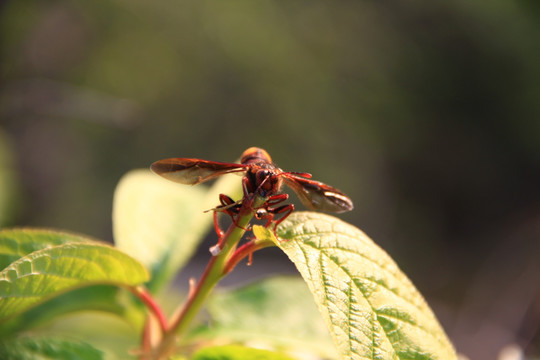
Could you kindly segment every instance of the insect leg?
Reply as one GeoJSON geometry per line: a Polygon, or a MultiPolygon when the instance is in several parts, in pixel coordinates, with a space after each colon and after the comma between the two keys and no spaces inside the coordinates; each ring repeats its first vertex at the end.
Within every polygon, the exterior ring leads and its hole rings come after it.
{"type": "Polygon", "coordinates": [[[283,205],[276,208],[268,208],[267,210],[271,215],[271,219],[267,222],[266,227],[268,227],[273,221],[274,225],[274,233],[275,233],[277,226],[289,216],[294,210],[294,205],[292,204],[285,204],[287,205],[283,205]],[[274,221],[275,215],[279,215],[277,214],[282,215],[279,219],[274,221]]]}
{"type": "Polygon", "coordinates": [[[216,233],[220,239],[224,235],[224,231],[220,227],[218,221],[218,212],[223,212],[230,216],[234,220],[234,214],[238,213],[239,205],[233,199],[228,196],[224,194],[219,194],[219,198],[221,205],[220,205],[213,209],[214,213],[214,226],[216,233]]]}
{"type": "Polygon", "coordinates": [[[289,195],[285,193],[281,194],[279,194],[273,195],[269,197],[268,198],[265,204],[269,206],[274,205],[276,205],[288,199],[289,197],[289,195]]]}

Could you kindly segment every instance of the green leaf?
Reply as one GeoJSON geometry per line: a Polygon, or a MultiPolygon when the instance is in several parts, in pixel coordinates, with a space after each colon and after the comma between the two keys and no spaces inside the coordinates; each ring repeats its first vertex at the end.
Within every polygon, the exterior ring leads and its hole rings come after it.
{"type": "MultiPolygon", "coordinates": [[[[400,270],[390,257],[360,230],[334,217],[312,212],[295,212],[277,227],[280,240],[275,242],[294,263],[311,290],[316,303],[326,322],[338,351],[343,359],[383,358],[388,359],[456,359],[454,349],[430,308],[411,282],[400,270]]],[[[276,240],[271,231],[257,229],[257,235],[276,240]]]]}
{"type": "Polygon", "coordinates": [[[1,323],[0,332],[0,337],[43,324],[56,318],[62,315],[79,311],[97,310],[120,315],[126,315],[131,309],[132,304],[127,301],[127,297],[119,296],[120,288],[110,285],[94,285],[72,290],[54,297],[39,304],[1,323]]]}
{"type": "Polygon", "coordinates": [[[120,286],[135,286],[148,281],[148,273],[142,265],[127,255],[109,246],[95,243],[69,243],[35,251],[19,259],[0,272],[0,321],[5,319],[71,289],[100,284],[108,284],[120,286]]]}
{"type": "Polygon", "coordinates": [[[222,176],[210,190],[205,185],[189,186],[175,183],[164,179],[146,170],[135,170],[125,175],[118,184],[114,197],[113,212],[113,226],[115,242],[119,248],[139,260],[152,271],[152,281],[148,286],[152,291],[156,291],[164,284],[173,278],[176,273],[191,257],[212,223],[212,214],[203,212],[219,204],[219,193],[226,193],[231,196],[238,194],[241,182],[239,177],[234,175],[222,176]]]}
{"type": "Polygon", "coordinates": [[[294,359],[284,354],[263,350],[235,345],[228,345],[224,346],[215,346],[202,349],[195,353],[192,359],[195,360],[243,360],[247,359],[268,360],[292,360],[294,359]]]}
{"type": "MultiPolygon", "coordinates": [[[[119,296],[122,290],[116,286],[110,285],[94,285],[73,290],[45,300],[28,310],[3,322],[0,328],[0,336],[36,326],[52,319],[60,315],[82,310],[99,310],[124,316],[129,315],[133,320],[137,320],[131,302],[128,301],[129,297],[119,296]]],[[[35,251],[69,243],[94,243],[92,239],[71,233],[41,229],[25,228],[21,229],[8,229],[0,231],[0,263],[3,268],[20,258],[35,251]]]]}
{"type": "Polygon", "coordinates": [[[230,291],[213,294],[208,300],[207,308],[212,320],[211,326],[199,335],[207,335],[215,339],[246,343],[256,342],[265,344],[274,348],[314,355],[325,358],[336,358],[336,352],[326,326],[315,305],[311,294],[304,281],[296,277],[274,277],[251,285],[230,291]]]}
{"type": "Polygon", "coordinates": [[[0,342],[0,359],[13,360],[33,360],[37,359],[46,360],[71,360],[75,359],[80,360],[101,360],[105,359],[105,354],[88,344],[60,338],[44,337],[21,337],[19,338],[7,338],[0,342]]]}
{"type": "Polygon", "coordinates": [[[75,234],[64,232],[55,231],[47,229],[16,228],[10,229],[0,230],[0,270],[7,266],[18,259],[35,251],[63,244],[75,242],[88,242],[92,239],[75,234]]]}

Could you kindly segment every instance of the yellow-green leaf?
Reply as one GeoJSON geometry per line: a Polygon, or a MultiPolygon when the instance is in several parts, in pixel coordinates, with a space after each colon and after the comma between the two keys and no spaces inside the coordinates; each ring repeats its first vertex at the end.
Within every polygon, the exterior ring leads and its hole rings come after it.
{"type": "Polygon", "coordinates": [[[18,198],[20,194],[20,183],[16,171],[17,168],[13,151],[14,147],[7,135],[1,128],[0,130],[0,226],[8,224],[13,220],[19,209],[18,198]]]}
{"type": "Polygon", "coordinates": [[[193,360],[245,360],[249,359],[264,360],[294,360],[293,358],[284,354],[270,351],[234,345],[227,345],[223,346],[215,346],[204,348],[196,352],[193,356],[193,360]]]}
{"type": "Polygon", "coordinates": [[[119,183],[115,193],[113,209],[113,226],[115,242],[118,247],[140,261],[152,271],[152,282],[148,285],[150,289],[156,290],[173,277],[178,270],[188,261],[212,223],[212,214],[203,212],[220,204],[218,194],[222,192],[232,196],[239,191],[241,183],[240,178],[234,175],[224,176],[210,188],[203,185],[193,186],[183,185],[166,180],[147,170],[134,170],[123,177],[119,183]]]}

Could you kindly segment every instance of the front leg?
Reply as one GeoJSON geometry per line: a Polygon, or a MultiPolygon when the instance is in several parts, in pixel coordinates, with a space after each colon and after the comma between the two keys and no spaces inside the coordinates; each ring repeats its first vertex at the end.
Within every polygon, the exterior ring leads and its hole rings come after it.
{"type": "Polygon", "coordinates": [[[224,194],[219,194],[220,205],[213,209],[214,213],[214,227],[215,231],[219,238],[220,238],[224,235],[224,231],[220,227],[218,221],[218,212],[223,212],[230,216],[234,222],[234,216],[238,214],[240,206],[240,202],[235,202],[232,198],[224,194]]]}
{"type": "MultiPolygon", "coordinates": [[[[264,226],[269,227],[273,221],[274,225],[274,229],[273,227],[274,235],[278,225],[283,221],[293,212],[295,208],[293,204],[285,204],[287,205],[283,205],[276,208],[270,208],[266,209],[269,214],[271,214],[271,218],[266,222],[268,223],[264,226]],[[278,220],[274,220],[276,215],[281,215],[281,216],[278,220]]],[[[276,236],[277,238],[277,233],[276,236]]]]}
{"type": "Polygon", "coordinates": [[[287,200],[289,197],[289,195],[284,193],[285,194],[278,194],[270,196],[265,203],[266,207],[279,204],[280,203],[287,200]]]}
{"type": "Polygon", "coordinates": [[[274,222],[274,233],[278,224],[282,222],[286,218],[294,211],[294,204],[289,204],[283,205],[276,207],[270,207],[276,205],[283,202],[289,198],[289,194],[277,194],[269,197],[262,207],[256,210],[255,217],[260,220],[267,220],[265,227],[268,227],[274,222]],[[278,221],[274,221],[275,216],[279,214],[284,214],[278,221]]]}

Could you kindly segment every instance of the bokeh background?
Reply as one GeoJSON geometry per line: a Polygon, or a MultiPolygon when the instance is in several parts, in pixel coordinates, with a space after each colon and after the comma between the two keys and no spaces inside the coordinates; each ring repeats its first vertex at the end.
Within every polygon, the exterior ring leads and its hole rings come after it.
{"type": "MultiPolygon", "coordinates": [[[[315,178],[342,189],[355,201],[355,210],[340,217],[364,230],[394,258],[431,304],[459,352],[471,359],[531,359],[540,357],[540,39],[540,3],[534,0],[377,1],[311,2],[134,0],[72,1],[0,1],[1,77],[0,102],[0,220],[4,226],[45,226],[77,231],[110,241],[112,196],[118,179],[126,172],[165,157],[192,157],[233,162],[249,145],[264,147],[282,169],[311,172],[315,178]]],[[[272,271],[289,271],[279,253],[271,253],[275,266],[272,271]]]]}

